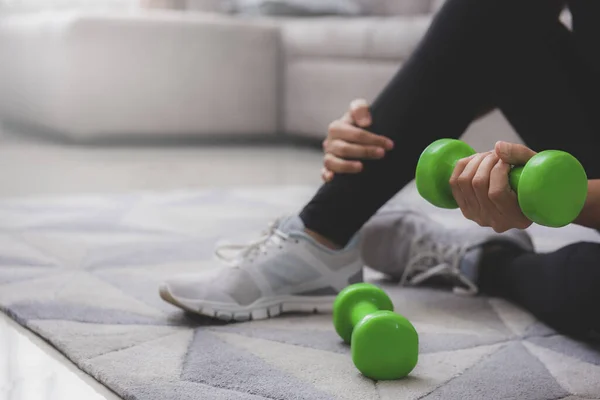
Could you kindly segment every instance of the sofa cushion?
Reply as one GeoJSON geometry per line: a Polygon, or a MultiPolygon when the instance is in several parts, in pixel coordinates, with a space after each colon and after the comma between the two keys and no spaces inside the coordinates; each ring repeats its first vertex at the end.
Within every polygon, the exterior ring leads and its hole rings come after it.
{"type": "Polygon", "coordinates": [[[431,0],[358,0],[362,5],[365,12],[370,15],[377,16],[409,15],[422,14],[429,13],[431,8],[431,0]]]}
{"type": "Polygon", "coordinates": [[[232,2],[234,11],[241,14],[250,15],[255,15],[304,17],[332,15],[345,16],[358,16],[362,14],[362,7],[356,0],[236,0],[232,2]]]}
{"type": "Polygon", "coordinates": [[[435,13],[442,7],[446,0],[432,0],[431,5],[431,11],[435,13]]]}
{"type": "Polygon", "coordinates": [[[427,15],[421,16],[402,16],[387,18],[369,17],[349,20],[344,18],[324,18],[305,20],[296,19],[280,21],[283,44],[287,57],[304,58],[316,57],[394,60],[402,60],[410,55],[429,25],[431,17],[427,15]]]}
{"type": "Polygon", "coordinates": [[[227,1],[223,0],[186,0],[185,3],[186,9],[192,11],[211,12],[224,13],[229,12],[231,8],[231,4],[227,1]]]}

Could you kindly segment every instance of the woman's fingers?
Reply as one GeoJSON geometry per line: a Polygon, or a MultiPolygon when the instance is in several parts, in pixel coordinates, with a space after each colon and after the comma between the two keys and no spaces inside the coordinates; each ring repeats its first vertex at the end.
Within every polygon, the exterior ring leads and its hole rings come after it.
{"type": "Polygon", "coordinates": [[[326,153],[324,157],[324,166],[326,169],[335,173],[357,173],[361,171],[363,166],[361,162],[357,161],[350,161],[339,158],[330,153],[326,153]]]}
{"type": "Polygon", "coordinates": [[[498,162],[499,158],[493,151],[484,158],[474,176],[472,182],[472,186],[480,208],[480,219],[479,223],[483,226],[489,226],[501,229],[505,224],[501,213],[490,199],[489,196],[491,177],[491,172],[498,162]]]}
{"type": "Polygon", "coordinates": [[[393,143],[389,138],[369,132],[363,129],[359,128],[341,120],[336,120],[330,124],[328,131],[328,139],[330,140],[337,139],[351,143],[361,145],[372,146],[379,147],[386,150],[391,150],[393,147],[393,143]]]}
{"type": "Polygon", "coordinates": [[[449,182],[454,198],[464,215],[466,209],[469,213],[469,208],[467,202],[467,200],[461,190],[459,184],[459,178],[469,163],[476,155],[474,155],[469,157],[459,160],[456,164],[452,174],[449,182]]]}
{"type": "Polygon", "coordinates": [[[490,200],[501,214],[503,223],[500,223],[492,227],[498,232],[502,232],[512,228],[525,229],[533,223],[524,216],[519,206],[516,193],[510,188],[508,176],[512,167],[500,159],[490,173],[490,184],[488,194],[490,200]]]}
{"type": "Polygon", "coordinates": [[[325,152],[330,153],[340,158],[351,159],[378,159],[383,158],[385,154],[385,150],[380,147],[368,145],[359,145],[337,139],[326,141],[325,148],[324,146],[325,152]]]}
{"type": "Polygon", "coordinates": [[[481,163],[488,154],[489,153],[480,153],[472,157],[468,162],[456,180],[456,183],[462,195],[462,199],[464,202],[464,206],[460,208],[465,217],[481,224],[481,208],[473,188],[472,181],[481,163]]]}
{"type": "Polygon", "coordinates": [[[521,144],[500,141],[495,144],[495,151],[503,162],[510,165],[518,165],[516,166],[524,165],[534,156],[536,155],[536,152],[525,146],[521,144]]]}
{"type": "Polygon", "coordinates": [[[350,114],[352,121],[356,123],[359,127],[365,128],[371,125],[372,121],[368,102],[363,99],[357,99],[352,101],[350,105],[350,114]]]}
{"type": "Polygon", "coordinates": [[[335,174],[331,171],[324,167],[323,167],[321,171],[321,177],[324,183],[325,182],[329,182],[333,179],[334,175],[335,174]]]}
{"type": "Polygon", "coordinates": [[[482,226],[492,227],[496,232],[503,232],[514,228],[525,229],[531,225],[531,221],[524,216],[519,206],[517,195],[511,188],[509,182],[509,174],[512,166],[502,159],[525,162],[536,153],[522,145],[516,145],[499,142],[493,151],[476,154],[458,161],[449,180],[453,195],[465,218],[472,220],[482,226]]]}

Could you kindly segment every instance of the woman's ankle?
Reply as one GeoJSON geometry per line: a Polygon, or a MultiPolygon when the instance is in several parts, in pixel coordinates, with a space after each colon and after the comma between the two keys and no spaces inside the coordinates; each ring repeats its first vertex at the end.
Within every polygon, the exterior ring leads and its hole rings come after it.
{"type": "Polygon", "coordinates": [[[340,250],[342,247],[338,245],[324,236],[305,227],[304,231],[311,237],[320,244],[330,249],[335,250],[340,250]]]}

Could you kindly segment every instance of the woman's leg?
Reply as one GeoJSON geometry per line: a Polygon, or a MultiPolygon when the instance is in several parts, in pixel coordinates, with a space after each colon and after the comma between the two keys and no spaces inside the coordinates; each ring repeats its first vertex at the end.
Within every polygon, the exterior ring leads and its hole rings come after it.
{"type": "Polygon", "coordinates": [[[339,175],[322,187],[300,214],[307,228],[340,245],[345,244],[378,209],[414,178],[415,167],[422,150],[434,140],[444,137],[459,137],[483,107],[491,104],[499,106],[524,140],[535,148],[558,147],[574,153],[587,167],[596,157],[587,145],[593,134],[581,105],[583,101],[572,83],[574,75],[585,77],[588,70],[578,69],[570,60],[570,33],[559,25],[558,15],[565,2],[558,0],[539,0],[523,2],[516,0],[448,0],[434,20],[429,30],[414,53],[372,105],[373,124],[369,130],[393,139],[397,145],[381,160],[365,161],[363,172],[355,175],[339,175]]]}
{"type": "Polygon", "coordinates": [[[480,271],[479,286],[482,293],[505,298],[525,308],[542,321],[563,333],[583,338],[600,338],[600,314],[597,309],[600,302],[600,267],[598,263],[600,259],[600,243],[592,243],[582,242],[565,247],[555,252],[546,254],[524,253],[520,250],[509,251],[505,249],[490,253],[482,262],[480,271]]]}
{"type": "Polygon", "coordinates": [[[569,2],[575,26],[573,34],[559,22],[553,23],[553,29],[536,31],[532,29],[528,35],[519,35],[518,39],[498,42],[498,49],[501,54],[511,54],[497,60],[497,66],[502,72],[497,75],[491,88],[493,100],[529,147],[537,151],[549,149],[560,149],[571,153],[583,163],[590,178],[600,178],[600,164],[595,153],[588,144],[597,141],[600,133],[600,122],[597,111],[600,106],[598,91],[600,87],[600,67],[594,61],[599,51],[597,43],[593,45],[588,41],[590,33],[588,27],[592,22],[596,27],[600,12],[600,3],[586,0],[569,2]]]}

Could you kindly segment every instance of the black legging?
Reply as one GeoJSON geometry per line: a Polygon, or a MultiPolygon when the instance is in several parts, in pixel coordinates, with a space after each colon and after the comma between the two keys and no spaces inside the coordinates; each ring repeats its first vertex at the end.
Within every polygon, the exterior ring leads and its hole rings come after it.
{"type": "Polygon", "coordinates": [[[520,305],[534,314],[537,318],[563,333],[584,339],[600,340],[600,316],[598,312],[600,301],[600,243],[589,243],[585,242],[570,245],[551,253],[544,254],[524,253],[518,250],[504,250],[500,253],[490,254],[481,270],[479,287],[482,292],[489,295],[503,297],[520,305]]]}
{"type": "MultiPolygon", "coordinates": [[[[332,181],[324,185],[301,212],[301,217],[308,228],[341,245],[345,244],[385,203],[414,178],[415,165],[422,150],[433,141],[442,137],[458,138],[479,114],[498,107],[528,146],[537,151],[554,148],[570,152],[582,162],[590,178],[600,177],[600,166],[597,143],[600,138],[600,47],[596,41],[600,36],[600,0],[447,0],[414,53],[370,107],[374,122],[368,130],[393,139],[396,147],[382,159],[365,161],[363,172],[353,175],[336,175],[332,181]],[[557,20],[560,12],[567,5],[573,16],[573,31],[569,30],[557,20]]],[[[596,268],[594,256],[577,261],[586,265],[575,270],[579,280],[585,280],[587,270],[600,290],[600,279],[589,270],[596,268]]],[[[520,297],[515,299],[539,316],[544,310],[535,308],[536,302],[526,302],[520,297]]],[[[532,285],[526,274],[515,269],[514,281],[522,281],[521,285],[532,285]]],[[[529,256],[539,263],[546,266],[545,256],[529,256]]],[[[565,271],[568,264],[555,264],[547,266],[565,271]]],[[[558,273],[535,279],[549,279],[552,286],[558,273]]],[[[546,293],[536,293],[541,303],[546,304],[546,293]]],[[[596,258],[600,258],[600,250],[596,248],[596,258]]],[[[510,274],[514,269],[507,269],[504,273],[510,274]]],[[[525,264],[537,265],[531,260],[525,264]]]]}

